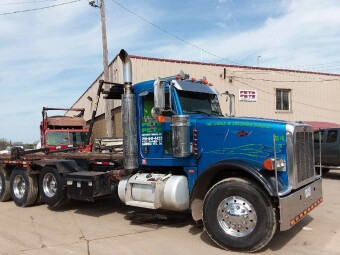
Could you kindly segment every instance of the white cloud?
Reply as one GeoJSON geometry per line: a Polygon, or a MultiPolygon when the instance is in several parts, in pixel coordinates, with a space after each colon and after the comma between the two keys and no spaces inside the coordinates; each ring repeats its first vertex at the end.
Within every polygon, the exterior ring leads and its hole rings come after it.
{"type": "MultiPolygon", "coordinates": [[[[274,67],[282,67],[313,64],[321,64],[339,61],[340,43],[340,3],[336,1],[304,1],[292,1],[290,5],[286,6],[285,14],[275,18],[269,17],[262,26],[252,30],[246,31],[242,31],[236,34],[222,33],[207,37],[200,37],[196,39],[192,39],[190,43],[194,44],[210,52],[242,64],[249,65],[256,65],[256,56],[261,55],[261,61],[263,65],[274,67]],[[248,59],[250,55],[254,59],[248,59]]],[[[182,44],[176,44],[173,48],[164,46],[155,51],[160,52],[167,48],[170,56],[174,52],[178,52],[178,58],[183,59],[199,60],[199,49],[182,44]]],[[[215,57],[204,53],[204,61],[220,61],[215,57]]],[[[168,57],[165,52],[164,57],[168,57]]]]}
{"type": "MultiPolygon", "coordinates": [[[[102,71],[102,49],[100,15],[100,10],[90,7],[87,1],[77,3],[44,10],[10,15],[0,16],[0,118],[2,119],[0,127],[0,138],[6,138],[15,141],[31,142],[39,139],[39,127],[42,106],[55,107],[70,107],[77,99],[97,77],[102,71]]],[[[108,43],[110,58],[114,57],[120,48],[127,47],[136,43],[134,36],[141,36],[144,30],[145,23],[136,22],[136,17],[126,17],[126,13],[116,8],[112,14],[112,3],[107,4],[107,27],[108,43]]],[[[0,13],[17,10],[31,9],[33,5],[0,6],[0,13]]]]}

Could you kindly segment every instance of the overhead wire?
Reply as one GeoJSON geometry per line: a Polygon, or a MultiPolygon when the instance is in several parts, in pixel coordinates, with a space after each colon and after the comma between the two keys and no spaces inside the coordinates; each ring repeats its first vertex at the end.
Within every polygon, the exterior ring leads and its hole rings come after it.
{"type": "Polygon", "coordinates": [[[32,9],[21,10],[10,12],[0,13],[0,16],[15,14],[29,12],[40,10],[52,8],[64,5],[72,4],[73,3],[79,2],[82,0],[72,0],[74,1],[65,2],[48,6],[34,8],[32,9]]]}
{"type": "MultiPolygon", "coordinates": [[[[203,48],[184,39],[170,32],[145,18],[131,10],[115,0],[112,0],[113,4],[114,3],[121,8],[142,20],[147,23],[153,26],[164,33],[165,33],[180,41],[197,49],[201,50],[201,51],[217,58],[221,60],[225,60],[231,63],[233,63],[240,67],[244,66],[243,65],[239,63],[224,57],[222,57],[203,48]]],[[[300,75],[295,75],[298,74],[296,73],[302,74],[306,72],[312,72],[307,70],[306,71],[286,70],[284,71],[288,71],[285,74],[289,76],[301,78],[301,77],[306,78],[306,76],[300,75]]],[[[271,69],[270,71],[278,73],[278,72],[282,72],[283,70],[277,70],[271,69]]],[[[320,78],[316,77],[307,77],[309,78],[317,80],[316,81],[320,80],[320,78]]],[[[257,67],[253,67],[251,68],[257,69],[257,67]]],[[[332,81],[330,80],[324,80],[327,81],[332,81]]],[[[258,69],[261,70],[262,67],[258,69]]],[[[216,61],[216,63],[218,62],[220,61],[216,61]]],[[[295,81],[298,82],[300,81],[295,81]]]]}
{"type": "Polygon", "coordinates": [[[303,65],[299,65],[284,67],[283,68],[295,69],[298,68],[302,70],[307,70],[305,71],[311,70],[315,70],[319,71],[322,70],[326,70],[334,67],[339,68],[340,66],[340,62],[338,61],[336,62],[325,63],[319,64],[303,65]],[[308,67],[308,69],[305,69],[305,67],[308,67]],[[324,68],[327,67],[326,69],[324,68]],[[322,68],[324,69],[319,69],[322,68]]]}
{"type": "MultiPolygon", "coordinates": [[[[305,103],[295,100],[291,99],[293,103],[295,103],[306,106],[319,109],[326,110],[324,111],[340,112],[340,110],[332,109],[327,108],[313,105],[305,103]]],[[[273,96],[277,96],[275,94],[268,91],[266,91],[257,87],[251,85],[247,83],[241,81],[237,79],[234,79],[237,81],[242,84],[243,84],[252,88],[263,92],[273,96]]]]}
{"type": "MultiPolygon", "coordinates": [[[[258,87],[245,82],[241,81],[243,77],[235,76],[233,74],[232,78],[242,84],[252,88],[253,89],[264,92],[265,93],[275,97],[275,94],[262,89],[258,87]]],[[[205,66],[202,66],[206,73],[209,73],[213,75],[214,76],[219,76],[220,74],[216,72],[211,70],[205,66]]],[[[320,95],[317,97],[321,97],[324,98],[328,100],[332,99],[333,100],[337,100],[339,96],[335,95],[331,97],[326,95],[320,95]]],[[[300,104],[304,104],[304,103],[297,100],[293,100],[294,103],[300,104]]],[[[260,81],[264,79],[250,79],[256,81],[260,80],[260,81]]],[[[310,82],[317,82],[315,81],[308,81],[308,80],[304,82],[312,83],[310,82]]],[[[264,98],[261,98],[264,100],[270,102],[272,102],[264,98]]],[[[265,80],[269,82],[275,81],[273,80],[265,80]]],[[[324,110],[328,110],[328,108],[323,108],[324,110]]],[[[287,83],[291,82],[292,81],[287,81],[287,83]]],[[[333,80],[336,81],[340,81],[340,80],[333,80]]],[[[308,93],[309,90],[305,92],[308,93]]],[[[333,111],[332,108],[331,111],[333,111]]]]}
{"type": "Polygon", "coordinates": [[[237,65],[241,65],[241,64],[229,59],[222,57],[203,48],[184,39],[170,32],[154,23],[136,13],[124,6],[118,2],[114,0],[111,1],[121,8],[139,18],[145,22],[151,25],[161,31],[171,36],[180,41],[184,42],[184,43],[202,51],[203,52],[220,59],[223,60],[233,63],[237,65]]]}
{"type": "Polygon", "coordinates": [[[262,79],[261,77],[261,79],[246,77],[236,76],[232,76],[238,78],[248,80],[261,81],[277,83],[302,83],[321,82],[325,82],[340,81],[340,76],[339,79],[331,79],[313,80],[280,80],[262,79]]]}
{"type": "MultiPolygon", "coordinates": [[[[111,1],[121,8],[139,18],[163,32],[183,42],[204,52],[208,54],[218,58],[224,60],[234,63],[242,67],[242,65],[229,59],[219,56],[206,50],[201,47],[189,42],[174,34],[169,32],[163,28],[132,11],[118,2],[114,0],[111,1]]],[[[309,82],[332,81],[336,81],[340,79],[320,79],[316,77],[307,77],[316,80],[314,81],[300,81],[294,80],[286,81],[261,79],[249,78],[237,76],[240,79],[259,80],[271,82],[309,82]]],[[[81,0],[74,0],[72,1],[66,2],[49,6],[41,7],[32,9],[17,11],[12,12],[2,13],[0,15],[6,15],[19,13],[39,10],[44,9],[51,8],[63,5],[75,3],[81,0]]],[[[36,1],[30,1],[10,3],[5,3],[1,5],[12,4],[38,3],[45,2],[58,1],[56,0],[38,0],[36,1]]],[[[290,73],[285,73],[285,74],[301,78],[301,77],[305,78],[305,76],[298,75],[293,75],[290,73]]],[[[238,70],[235,72],[245,72],[243,73],[250,72],[247,70],[238,70]]],[[[282,70],[270,70],[274,72],[278,72],[282,70]]],[[[317,66],[315,65],[304,65],[307,66],[317,66]]],[[[321,65],[326,65],[325,63],[321,65]]],[[[334,62],[337,63],[339,62],[334,62]]]]}
{"type": "Polygon", "coordinates": [[[0,5],[16,5],[25,4],[36,3],[51,2],[53,1],[54,2],[59,0],[37,0],[35,1],[26,1],[20,2],[4,3],[0,3],[0,5]]]}
{"type": "MultiPolygon", "coordinates": [[[[233,76],[233,79],[241,84],[245,85],[249,87],[258,91],[260,91],[273,97],[277,96],[273,93],[263,89],[240,80],[238,79],[241,77],[233,76]]],[[[323,107],[315,106],[316,105],[307,104],[303,102],[297,100],[293,100],[292,98],[292,102],[295,103],[306,106],[321,109],[327,111],[340,112],[339,110],[331,109],[323,107]]],[[[215,76],[218,76],[219,74],[213,71],[212,71],[204,66],[203,67],[203,68],[205,71],[210,73],[215,76]]],[[[272,103],[273,101],[266,99],[268,98],[261,97],[263,100],[268,102],[272,103]]],[[[323,118],[324,116],[313,114],[311,115],[321,117],[323,118]]],[[[299,110],[294,110],[302,113],[307,113],[297,109],[299,110]]],[[[336,96],[332,98],[335,100],[339,98],[336,96]]],[[[332,99],[329,97],[327,97],[327,99],[332,99]]],[[[305,82],[309,82],[311,81],[307,81],[305,82]]],[[[267,80],[270,81],[271,83],[271,80],[267,80]]]]}
{"type": "MultiPolygon", "coordinates": [[[[194,44],[187,41],[172,33],[168,32],[168,31],[152,22],[141,16],[132,11],[118,2],[114,0],[112,0],[114,3],[123,9],[130,13],[146,22],[155,27],[161,31],[183,42],[200,50],[208,54],[223,60],[227,60],[228,61],[236,64],[242,67],[242,65],[241,64],[226,58],[220,56],[214,53],[212,53],[194,44]]],[[[300,77],[306,78],[306,76],[296,75],[291,74],[293,73],[286,73],[287,75],[302,78],[300,77]]],[[[339,80],[337,79],[332,79],[334,80],[327,79],[323,79],[321,81],[328,81],[339,80]]],[[[319,78],[315,77],[308,77],[319,81],[321,80],[319,78]]],[[[273,72],[282,72],[282,70],[270,70],[273,72]]],[[[286,70],[284,71],[297,72],[298,74],[298,71],[292,70],[286,70]]],[[[306,82],[304,81],[293,81],[296,82],[306,82]]],[[[307,72],[309,71],[301,71],[301,73],[307,72]]],[[[253,67],[254,69],[257,67],[253,67]]],[[[286,81],[281,81],[284,82],[286,81]]]]}

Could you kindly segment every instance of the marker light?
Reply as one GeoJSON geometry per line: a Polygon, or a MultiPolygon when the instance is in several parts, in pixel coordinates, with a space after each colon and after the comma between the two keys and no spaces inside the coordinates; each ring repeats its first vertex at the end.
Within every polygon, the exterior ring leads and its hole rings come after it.
{"type": "Polygon", "coordinates": [[[208,81],[204,79],[202,79],[199,81],[203,84],[207,85],[208,83],[208,81]]]}
{"type": "Polygon", "coordinates": [[[166,120],[165,116],[158,116],[158,122],[162,123],[166,122],[166,120]]]}
{"type": "Polygon", "coordinates": [[[276,159],[276,162],[274,158],[269,158],[264,161],[263,160],[262,166],[267,170],[271,171],[275,170],[275,165],[276,163],[276,167],[277,171],[286,171],[286,163],[284,159],[279,159],[281,158],[276,159]]]}
{"type": "Polygon", "coordinates": [[[291,218],[290,225],[291,226],[293,226],[294,225],[306,215],[313,209],[323,201],[323,198],[321,198],[319,199],[306,209],[302,211],[299,215],[296,215],[292,220],[291,218]]]}

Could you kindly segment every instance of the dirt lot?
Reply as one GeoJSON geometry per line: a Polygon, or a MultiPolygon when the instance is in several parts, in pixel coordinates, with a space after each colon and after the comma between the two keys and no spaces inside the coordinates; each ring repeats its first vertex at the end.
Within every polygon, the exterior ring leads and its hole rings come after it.
{"type": "MultiPolygon", "coordinates": [[[[106,198],[93,203],[72,201],[57,208],[48,208],[45,204],[28,208],[19,208],[12,202],[0,203],[0,254],[23,254],[27,255],[56,254],[89,254],[93,255],[110,254],[133,254],[144,255],[160,254],[164,255],[185,254],[205,255],[210,254],[236,254],[218,248],[209,238],[202,228],[197,227],[187,215],[157,212],[125,206],[116,199],[106,198]]],[[[277,233],[267,248],[256,254],[340,254],[340,219],[339,215],[340,207],[340,171],[332,171],[323,179],[324,202],[308,215],[291,230],[277,233]]]]}

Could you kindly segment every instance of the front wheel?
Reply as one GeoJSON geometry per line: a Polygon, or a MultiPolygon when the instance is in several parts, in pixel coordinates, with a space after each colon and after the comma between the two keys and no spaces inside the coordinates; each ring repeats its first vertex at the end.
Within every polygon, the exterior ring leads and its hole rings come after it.
{"type": "Polygon", "coordinates": [[[41,172],[39,178],[39,186],[40,194],[42,199],[47,205],[51,206],[55,206],[61,203],[66,197],[66,190],[64,187],[64,180],[55,167],[44,167],[41,172]]]}
{"type": "Polygon", "coordinates": [[[247,179],[235,178],[231,178],[220,181],[210,189],[205,197],[203,207],[203,223],[208,234],[212,239],[216,243],[224,249],[249,252],[254,252],[264,247],[271,239],[276,231],[277,225],[276,213],[268,196],[254,183],[247,179]]]}

